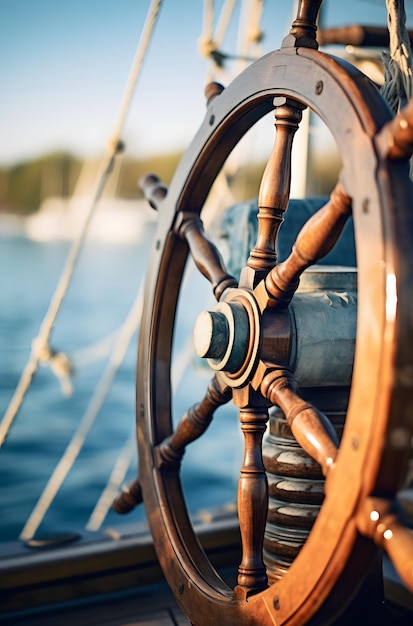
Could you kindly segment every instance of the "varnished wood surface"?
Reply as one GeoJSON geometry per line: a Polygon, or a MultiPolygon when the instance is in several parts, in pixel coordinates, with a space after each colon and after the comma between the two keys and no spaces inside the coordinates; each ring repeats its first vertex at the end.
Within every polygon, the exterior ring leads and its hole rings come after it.
{"type": "MultiPolygon", "coordinates": [[[[392,116],[377,92],[354,68],[310,49],[290,48],[271,53],[246,71],[210,103],[205,122],[181,162],[158,212],[162,214],[148,271],[137,370],[146,374],[137,380],[140,475],[148,517],[160,561],[179,602],[194,623],[259,625],[273,623],[275,611],[277,624],[302,624],[326,602],[326,610],[336,612],[356,595],[363,576],[377,556],[374,543],[358,536],[354,513],[357,503],[376,485],[380,491],[389,475],[389,455],[377,480],[382,447],[387,435],[387,407],[392,400],[391,371],[396,336],[393,318],[389,318],[387,331],[383,336],[386,320],[386,277],[394,279],[394,261],[400,270],[400,335],[406,324],[411,278],[397,261],[399,240],[408,260],[411,254],[411,212],[407,210],[411,188],[403,168],[389,163],[378,155],[373,138],[392,116]],[[286,575],[266,590],[248,597],[248,603],[215,574],[196,541],[185,505],[179,473],[160,470],[154,463],[156,447],[172,434],[170,376],[174,315],[186,258],[192,244],[179,228],[185,215],[199,215],[211,185],[226,158],[247,129],[272,108],[280,96],[307,105],[326,122],[338,144],[343,161],[342,188],[352,200],[361,291],[358,345],[351,406],[347,418],[351,437],[345,437],[333,469],[327,473],[326,498],[308,540],[286,575]],[[404,221],[393,225],[393,196],[404,221]],[[369,386],[362,383],[367,371],[369,375],[369,386]]],[[[260,410],[254,395],[259,388],[261,362],[258,350],[251,350],[251,369],[245,361],[238,371],[247,373],[245,379],[234,372],[233,401],[238,408],[260,410]]],[[[268,305],[264,291],[258,295],[254,277],[255,268],[247,267],[247,276],[242,276],[238,295],[246,300],[252,288],[258,304],[250,303],[250,345],[254,343],[260,320],[268,305]]],[[[260,577],[258,550],[253,544],[248,519],[259,518],[259,497],[251,499],[253,511],[240,513],[245,560],[253,563],[248,574],[260,577]]],[[[254,427],[247,436],[245,450],[249,460],[242,470],[242,492],[249,474],[251,485],[262,470],[255,443],[254,427]]],[[[393,404],[391,411],[395,421],[409,418],[393,404]]],[[[259,249],[271,249],[261,228],[259,249]]],[[[406,367],[410,357],[400,351],[400,364],[406,367]]],[[[224,304],[234,296],[223,291],[224,304]]]]}
{"type": "MultiPolygon", "coordinates": [[[[379,563],[380,527],[367,532],[360,507],[374,494],[385,497],[390,509],[404,471],[402,456],[410,450],[411,418],[405,407],[411,406],[413,389],[411,348],[413,337],[411,318],[413,285],[411,273],[413,242],[412,187],[401,159],[411,148],[410,135],[405,138],[405,118],[393,129],[390,110],[374,87],[353,67],[317,51],[316,22],[321,0],[300,0],[297,17],[281,48],[255,63],[224,90],[218,89],[209,103],[205,121],[182,160],[167,193],[158,207],[161,216],[148,272],[139,344],[137,388],[137,420],[140,482],[158,557],[177,601],[193,624],[237,626],[333,624],[340,614],[349,616],[370,585],[369,605],[375,622],[381,599],[379,563]],[[187,511],[179,471],[156,461],[164,441],[187,439],[185,421],[173,432],[170,382],[175,312],[187,256],[191,255],[198,269],[211,282],[220,310],[232,331],[219,335],[224,346],[214,367],[232,390],[233,403],[239,409],[244,441],[244,461],[239,473],[238,507],[242,552],[235,589],[217,575],[196,540],[187,511]],[[304,269],[331,250],[351,212],[354,220],[359,284],[356,346],[349,408],[340,449],[332,426],[317,408],[300,399],[292,374],[275,353],[265,361],[261,349],[264,316],[288,305],[304,269]],[[283,410],[296,440],[321,466],[326,477],[324,502],[307,539],[285,574],[267,588],[262,556],[268,486],[260,447],[270,405],[275,404],[283,410]],[[277,134],[259,192],[258,237],[237,287],[231,283],[218,252],[203,234],[200,216],[209,190],[227,156],[248,129],[274,107],[277,134]],[[292,140],[305,106],[324,121],[337,143],[343,164],[339,185],[327,205],[303,229],[286,261],[274,269],[277,232],[289,199],[292,140]],[[382,128],[400,149],[395,156],[382,149],[379,135],[382,128]],[[241,354],[234,367],[221,355],[241,354]],[[226,310],[239,305],[243,313],[236,318],[226,310]]],[[[386,517],[384,540],[392,531],[392,550],[387,550],[403,577],[404,546],[411,550],[395,521],[386,517]]],[[[200,351],[203,358],[217,342],[218,330],[200,351]]],[[[369,508],[366,518],[372,520],[380,513],[369,508]]],[[[322,375],[311,383],[321,388],[325,383],[322,375]]],[[[320,344],[321,327],[313,345],[320,344]]],[[[339,380],[336,385],[348,385],[350,381],[339,380]]]]}
{"type": "MultiPolygon", "coordinates": [[[[351,45],[359,47],[373,47],[384,48],[389,46],[390,39],[388,29],[384,27],[354,24],[347,26],[332,28],[321,29],[317,31],[317,40],[320,46],[331,45],[351,45]]],[[[413,32],[408,30],[411,45],[413,45],[413,32]]]]}

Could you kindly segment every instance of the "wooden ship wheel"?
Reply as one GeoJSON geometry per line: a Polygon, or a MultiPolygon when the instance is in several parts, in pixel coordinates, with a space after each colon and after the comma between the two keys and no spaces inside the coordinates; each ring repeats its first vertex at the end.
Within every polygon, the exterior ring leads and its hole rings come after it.
{"type": "Polygon", "coordinates": [[[315,22],[321,2],[303,2],[282,48],[255,62],[225,89],[215,84],[209,86],[206,118],[181,162],[168,190],[152,175],[143,184],[146,195],[160,216],[149,266],[139,344],[137,388],[137,420],[139,455],[139,482],[159,561],[178,602],[193,624],[236,625],[330,623],[353,598],[383,546],[408,586],[413,589],[413,538],[396,515],[395,494],[400,487],[411,444],[413,415],[413,189],[407,172],[412,144],[411,107],[394,118],[374,85],[352,65],[317,51],[315,22]],[[186,446],[205,432],[217,408],[231,399],[237,408],[245,444],[237,501],[242,548],[236,587],[230,588],[215,571],[199,543],[188,514],[180,476],[181,461],[186,446]],[[238,282],[226,270],[219,251],[204,234],[201,216],[206,197],[225,160],[249,128],[271,110],[275,118],[275,142],[259,188],[258,237],[238,282]],[[265,534],[268,511],[268,491],[274,488],[266,473],[262,455],[262,442],[271,407],[280,409],[296,442],[316,463],[325,478],[319,512],[307,537],[287,568],[271,565],[271,541],[265,534]],[[289,201],[292,139],[306,106],[321,118],[333,135],[341,155],[343,170],[328,202],[304,225],[287,259],[278,264],[275,251],[278,230],[289,201]],[[195,351],[211,365],[211,381],[203,398],[183,416],[175,430],[172,425],[171,358],[177,303],[188,253],[211,284],[218,305],[211,311],[201,311],[194,329],[195,351]],[[333,299],[324,291],[315,308],[296,292],[303,272],[332,249],[351,214],[354,222],[357,263],[357,300],[338,296],[342,306],[329,308],[333,299]],[[304,370],[315,387],[349,385],[349,399],[341,442],[329,418],[300,391],[304,370]],[[347,345],[334,361],[330,345],[340,345],[343,309],[350,320],[354,350],[347,345]],[[308,330],[312,340],[303,341],[308,330]]]}

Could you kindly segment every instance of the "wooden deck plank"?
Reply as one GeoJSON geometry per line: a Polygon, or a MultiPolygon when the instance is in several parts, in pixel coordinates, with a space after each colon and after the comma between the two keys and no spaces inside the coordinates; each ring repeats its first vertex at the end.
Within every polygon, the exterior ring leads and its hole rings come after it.
{"type": "Polygon", "coordinates": [[[86,601],[73,603],[65,603],[53,609],[38,609],[34,611],[23,611],[5,616],[0,616],[0,623],[14,624],[13,626],[54,626],[62,626],[106,626],[190,626],[190,622],[178,607],[172,593],[166,583],[162,582],[134,592],[116,594],[105,598],[90,598],[86,601]]]}

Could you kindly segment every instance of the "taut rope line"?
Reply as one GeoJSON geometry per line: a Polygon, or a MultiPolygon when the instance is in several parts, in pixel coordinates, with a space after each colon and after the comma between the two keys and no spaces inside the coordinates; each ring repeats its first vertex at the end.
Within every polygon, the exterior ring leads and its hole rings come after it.
{"type": "MultiPolygon", "coordinates": [[[[73,245],[43,321],[40,327],[38,336],[34,339],[30,356],[21,376],[12,398],[0,424],[0,447],[2,446],[18,412],[43,355],[51,354],[52,358],[54,354],[49,345],[49,339],[59,311],[68,288],[93,215],[103,192],[106,183],[114,166],[116,155],[122,151],[123,146],[121,136],[126,117],[150,40],[155,26],[162,0],[152,0],[137,48],[125,89],[113,135],[108,143],[107,153],[103,160],[96,180],[91,202],[81,232],[73,245]]],[[[59,369],[62,373],[62,382],[67,381],[70,369],[65,360],[61,358],[62,363],[66,362],[66,369],[59,369]]]]}
{"type": "Polygon", "coordinates": [[[383,52],[383,61],[385,77],[385,81],[381,91],[383,96],[386,100],[393,111],[395,113],[410,100],[413,95],[413,85],[412,54],[408,32],[406,26],[406,14],[403,0],[386,0],[386,4],[388,13],[388,26],[390,41],[389,52],[383,52]]]}
{"type": "Polygon", "coordinates": [[[76,459],[110,388],[114,377],[125,356],[127,349],[134,334],[139,325],[142,313],[144,291],[142,282],[134,302],[126,320],[122,327],[119,339],[106,368],[99,382],[88,406],[77,428],[48,481],[38,501],[26,522],[19,538],[25,540],[31,539],[40,525],[45,515],[76,459]]]}
{"type": "MultiPolygon", "coordinates": [[[[413,95],[413,80],[412,53],[408,31],[406,25],[406,16],[404,0],[386,0],[386,5],[388,13],[388,28],[390,40],[389,52],[383,51],[382,58],[384,70],[384,83],[381,89],[381,93],[395,114],[404,106],[409,102],[413,95]]],[[[410,178],[413,179],[413,159],[410,159],[410,178]]]]}
{"type": "MultiPolygon", "coordinates": [[[[238,53],[234,54],[224,53],[219,49],[227,31],[236,4],[236,0],[227,0],[223,6],[217,23],[215,37],[213,31],[214,13],[213,0],[204,0],[203,21],[203,28],[202,33],[198,41],[198,48],[200,55],[207,58],[211,58],[214,64],[214,69],[223,69],[226,60],[235,60],[249,62],[256,60],[256,57],[238,53]]],[[[262,0],[250,0],[248,3],[248,8],[250,20],[247,30],[247,39],[250,44],[256,43],[261,40],[262,33],[259,28],[258,24],[262,10],[262,0]]]]}

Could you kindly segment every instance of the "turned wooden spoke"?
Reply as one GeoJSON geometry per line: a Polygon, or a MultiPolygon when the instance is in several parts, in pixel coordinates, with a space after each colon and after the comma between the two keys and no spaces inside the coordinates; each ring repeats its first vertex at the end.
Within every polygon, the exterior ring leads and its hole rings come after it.
{"type": "Polygon", "coordinates": [[[268,307],[286,306],[293,296],[298,286],[300,276],[305,269],[329,253],[337,241],[351,213],[352,208],[350,199],[338,183],[333,191],[327,204],[314,214],[306,223],[300,232],[288,258],[271,270],[265,279],[265,289],[269,296],[268,307]]]}
{"type": "Polygon", "coordinates": [[[205,88],[204,92],[207,102],[207,106],[218,96],[224,91],[224,86],[221,84],[217,82],[213,81],[213,82],[208,83],[205,88]]]}
{"type": "Polygon", "coordinates": [[[218,376],[214,376],[210,382],[206,393],[203,399],[187,411],[183,416],[173,434],[168,437],[155,449],[156,461],[158,469],[179,469],[181,460],[185,451],[185,447],[190,443],[201,436],[205,432],[212,420],[215,410],[229,401],[232,396],[232,390],[227,386],[221,383],[218,376]]]}
{"type": "Polygon", "coordinates": [[[146,200],[149,202],[150,206],[156,210],[158,210],[158,206],[165,197],[168,191],[166,186],[162,182],[157,175],[153,174],[148,174],[141,178],[139,182],[139,186],[143,193],[146,200]]]}
{"type": "Polygon", "coordinates": [[[264,535],[268,505],[268,484],[262,457],[262,440],[268,419],[268,410],[259,410],[251,408],[240,409],[240,417],[241,429],[244,435],[244,458],[238,488],[238,511],[242,544],[242,560],[238,570],[238,584],[234,591],[235,597],[244,598],[267,587],[267,577],[262,555],[264,535]]]}
{"type": "Polygon", "coordinates": [[[302,106],[297,103],[293,103],[284,98],[280,98],[276,101],[281,104],[275,108],[275,118],[276,134],[273,149],[263,175],[258,198],[258,230],[257,241],[246,264],[255,271],[255,283],[267,273],[274,265],[276,261],[276,239],[279,228],[283,220],[284,213],[287,208],[289,199],[291,178],[291,154],[293,138],[302,117],[302,106]]]}
{"type": "MultiPolygon", "coordinates": [[[[215,410],[230,400],[232,396],[232,390],[226,385],[222,384],[218,377],[214,376],[210,382],[203,400],[188,410],[181,419],[174,433],[162,442],[155,450],[157,468],[178,469],[187,444],[192,442],[203,434],[212,420],[215,410]]],[[[123,487],[121,492],[114,500],[112,506],[117,513],[122,514],[128,513],[139,504],[143,502],[143,498],[139,478],[138,476],[133,482],[123,487]]]]}
{"type": "Polygon", "coordinates": [[[317,22],[318,15],[322,0],[299,0],[297,16],[293,23],[289,35],[283,39],[282,47],[302,47],[319,48],[316,40],[317,22]]]}
{"type": "Polygon", "coordinates": [[[399,159],[410,158],[413,153],[413,98],[393,119],[385,125],[380,133],[379,142],[384,140],[384,151],[390,159],[399,159]]]}
{"type": "Polygon", "coordinates": [[[177,221],[176,230],[180,236],[186,240],[190,249],[194,261],[199,271],[212,283],[214,296],[219,300],[223,292],[228,288],[237,286],[237,280],[227,273],[221,256],[215,245],[205,236],[202,221],[196,214],[190,213],[181,213],[177,221]]]}
{"type": "Polygon", "coordinates": [[[261,393],[273,404],[278,406],[284,413],[290,428],[296,440],[306,452],[320,464],[323,473],[326,477],[329,470],[334,463],[337,454],[339,442],[337,435],[329,419],[320,411],[300,397],[297,392],[297,385],[291,373],[285,369],[279,369],[268,372],[261,383],[261,393]]]}
{"type": "Polygon", "coordinates": [[[114,499],[112,506],[115,511],[120,514],[124,514],[129,512],[135,508],[135,507],[143,502],[143,497],[141,488],[139,480],[139,476],[128,485],[125,485],[122,489],[121,493],[114,499]]]}
{"type": "Polygon", "coordinates": [[[384,549],[387,553],[401,578],[408,588],[413,592],[413,536],[412,531],[403,526],[393,511],[393,502],[380,498],[368,497],[362,503],[357,514],[357,526],[360,533],[371,538],[376,544],[384,549]]]}

